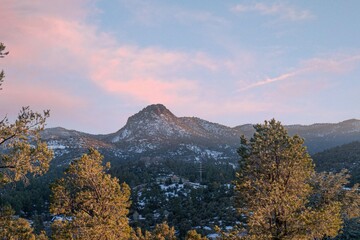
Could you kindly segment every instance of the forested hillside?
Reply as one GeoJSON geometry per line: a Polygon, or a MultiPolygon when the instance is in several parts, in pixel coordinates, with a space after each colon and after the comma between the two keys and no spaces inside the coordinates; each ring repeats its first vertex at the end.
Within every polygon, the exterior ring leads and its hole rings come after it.
{"type": "MultiPolygon", "coordinates": [[[[235,230],[235,225],[241,225],[246,219],[243,215],[239,215],[235,183],[235,172],[241,173],[241,163],[207,158],[192,161],[177,159],[164,159],[164,157],[143,157],[137,160],[126,160],[120,161],[111,158],[109,152],[105,151],[105,162],[110,161],[112,167],[106,170],[112,176],[129,185],[131,189],[131,204],[128,208],[129,225],[134,229],[139,228],[151,231],[157,226],[166,227],[160,224],[166,222],[176,230],[173,234],[182,240],[191,229],[204,236],[219,236],[223,233],[225,238],[235,230]],[[216,229],[223,229],[216,234],[216,229]]],[[[70,148],[58,148],[69,151],[59,155],[51,162],[49,171],[43,176],[33,177],[29,175],[27,183],[20,182],[2,187],[1,205],[10,204],[17,214],[31,221],[35,233],[40,234],[44,230],[50,234],[50,226],[57,219],[63,219],[62,214],[49,212],[51,191],[50,186],[58,179],[65,177],[64,172],[75,160],[85,146],[74,151],[70,148]]],[[[351,173],[356,172],[358,149],[358,142],[349,144],[334,148],[314,155],[318,172],[323,171],[340,172],[343,167],[349,167],[351,173]],[[336,157],[346,160],[342,163],[337,161],[336,157]],[[333,151],[337,152],[337,155],[333,156],[333,151]]],[[[358,236],[358,225],[352,220],[344,220],[344,236],[358,236]]],[[[322,176],[318,179],[329,178],[335,179],[332,184],[341,184],[335,186],[342,186],[346,183],[346,175],[322,176]]],[[[358,177],[353,174],[350,185],[345,185],[350,188],[358,177]]],[[[314,188],[320,190],[326,186],[321,183],[314,188]]],[[[317,199],[316,194],[311,196],[312,201],[317,199]]],[[[107,149],[100,145],[99,149],[107,149]]],[[[239,146],[245,144],[239,141],[239,146]]],[[[238,153],[243,152],[240,147],[238,153]]],[[[66,135],[64,139],[70,135],[66,135]]]]}
{"type": "Polygon", "coordinates": [[[338,172],[343,169],[347,169],[351,176],[351,182],[352,184],[360,182],[360,141],[356,141],[351,143],[335,147],[313,155],[314,162],[316,166],[316,170],[320,172],[324,171],[333,172],[338,172]]]}

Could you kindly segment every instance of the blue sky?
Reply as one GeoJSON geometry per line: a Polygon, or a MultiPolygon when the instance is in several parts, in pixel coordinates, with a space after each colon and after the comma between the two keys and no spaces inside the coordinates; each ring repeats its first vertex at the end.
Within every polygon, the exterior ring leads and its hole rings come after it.
{"type": "Polygon", "coordinates": [[[151,103],[162,103],[178,116],[197,116],[204,119],[230,126],[248,123],[258,123],[274,117],[286,124],[309,124],[319,122],[337,122],[351,118],[360,118],[360,82],[358,78],[360,70],[360,28],[359,1],[129,1],[89,1],[85,0],[71,1],[18,1],[4,0],[0,9],[2,13],[0,40],[6,45],[11,54],[0,60],[0,67],[6,71],[6,81],[1,92],[0,111],[10,117],[15,116],[20,107],[30,105],[34,110],[51,109],[51,117],[48,122],[48,127],[61,126],[91,133],[109,133],[121,129],[128,117],[151,103]]]}

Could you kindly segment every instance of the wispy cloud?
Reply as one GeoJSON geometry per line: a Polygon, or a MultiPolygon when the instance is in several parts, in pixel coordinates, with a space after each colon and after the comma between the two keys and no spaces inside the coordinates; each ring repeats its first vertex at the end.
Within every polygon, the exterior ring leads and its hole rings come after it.
{"type": "Polygon", "coordinates": [[[296,8],[297,7],[290,6],[284,3],[264,4],[266,3],[256,3],[252,4],[237,4],[230,9],[234,12],[240,13],[249,12],[256,12],[262,15],[267,15],[276,16],[279,18],[284,20],[297,21],[307,20],[312,18],[315,16],[308,10],[304,10],[296,8]]]}
{"type": "Polygon", "coordinates": [[[283,81],[289,79],[299,73],[297,72],[289,72],[291,73],[286,73],[276,77],[272,78],[267,78],[264,80],[253,83],[239,89],[239,91],[244,91],[255,88],[266,85],[280,81],[283,81]]]}
{"type": "Polygon", "coordinates": [[[334,74],[339,74],[348,72],[352,70],[356,66],[357,66],[360,61],[360,55],[355,54],[350,56],[340,56],[324,58],[314,58],[304,61],[301,65],[297,70],[285,73],[275,77],[269,78],[249,84],[240,87],[238,91],[242,92],[267,85],[282,81],[291,80],[300,77],[305,74],[311,74],[321,73],[325,74],[329,73],[334,74]]]}

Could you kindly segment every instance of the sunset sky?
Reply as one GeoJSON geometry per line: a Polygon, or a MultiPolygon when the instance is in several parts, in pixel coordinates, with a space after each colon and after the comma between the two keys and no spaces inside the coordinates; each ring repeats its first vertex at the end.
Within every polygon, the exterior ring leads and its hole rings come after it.
{"type": "Polygon", "coordinates": [[[0,96],[0,115],[14,119],[20,108],[28,105],[36,111],[51,109],[51,117],[48,122],[48,127],[60,126],[90,133],[108,133],[117,131],[125,124],[128,117],[150,104],[162,103],[177,116],[195,116],[232,127],[241,124],[262,122],[273,117],[285,124],[309,124],[317,122],[337,122],[352,118],[360,119],[360,0],[330,1],[325,0],[289,1],[193,1],[161,1],[115,0],[111,1],[61,0],[1,0],[0,41],[4,43],[10,53],[6,58],[0,59],[0,68],[5,71],[6,76],[0,96]]]}

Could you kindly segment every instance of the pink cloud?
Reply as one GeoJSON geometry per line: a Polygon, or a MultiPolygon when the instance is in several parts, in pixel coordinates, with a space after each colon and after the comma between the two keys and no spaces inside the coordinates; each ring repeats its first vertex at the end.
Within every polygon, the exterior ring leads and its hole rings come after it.
{"type": "Polygon", "coordinates": [[[228,67],[222,61],[216,60],[201,52],[189,53],[171,51],[155,48],[140,48],[132,46],[124,46],[116,49],[105,49],[101,52],[92,56],[90,61],[91,69],[90,78],[99,86],[108,92],[125,94],[147,103],[158,102],[171,103],[178,102],[182,102],[187,98],[195,98],[199,93],[199,87],[196,79],[189,79],[181,76],[190,71],[206,71],[213,72],[220,71],[228,67]]]}
{"type": "Polygon", "coordinates": [[[43,110],[50,109],[52,116],[56,116],[56,119],[64,119],[68,114],[77,115],[78,109],[87,107],[90,104],[81,98],[65,92],[58,89],[55,89],[51,86],[35,86],[31,84],[25,84],[25,83],[15,86],[10,80],[7,84],[5,89],[0,93],[2,98],[1,103],[1,112],[13,118],[18,112],[22,106],[26,106],[30,105],[33,110],[41,112],[43,110]]]}
{"type": "MultiPolygon", "coordinates": [[[[116,92],[130,96],[141,101],[167,101],[171,102],[178,101],[184,95],[193,95],[196,84],[182,78],[177,79],[173,77],[180,72],[190,70],[194,68],[202,68],[211,71],[215,71],[219,63],[202,53],[185,53],[165,50],[157,48],[139,48],[135,46],[122,46],[112,37],[84,21],[86,9],[79,12],[80,6],[74,6],[75,10],[65,11],[63,16],[56,11],[54,5],[46,3],[42,5],[43,1],[38,1],[33,4],[19,4],[12,1],[5,1],[6,12],[2,17],[0,25],[3,30],[8,33],[4,41],[12,54],[6,60],[6,69],[12,69],[21,66],[23,72],[26,67],[35,66],[35,69],[39,69],[39,74],[32,70],[32,75],[40,74],[41,70],[52,71],[54,76],[77,73],[87,77],[104,90],[112,93],[116,92]],[[151,88],[153,93],[144,93],[151,88]],[[26,37],[26,44],[23,43],[26,37]]],[[[55,5],[61,3],[55,1],[55,5]]]]}
{"type": "Polygon", "coordinates": [[[30,84],[22,84],[21,88],[18,86],[14,87],[10,85],[8,89],[1,94],[13,102],[18,102],[22,105],[26,104],[26,100],[27,99],[31,99],[33,103],[37,105],[41,105],[45,102],[49,103],[54,102],[67,108],[78,107],[84,104],[81,98],[73,97],[66,93],[52,88],[49,86],[34,86],[30,84]],[[16,100],[17,96],[24,97],[25,101],[21,99],[16,100]]]}
{"type": "Polygon", "coordinates": [[[178,80],[174,83],[166,82],[154,79],[146,79],[142,78],[140,79],[134,79],[126,82],[107,79],[102,82],[103,86],[107,91],[117,93],[122,93],[128,95],[137,99],[148,103],[152,103],[165,102],[168,104],[179,104],[185,100],[184,95],[191,96],[193,92],[197,90],[197,86],[193,82],[184,80],[183,82],[178,80]]]}
{"type": "Polygon", "coordinates": [[[35,1],[31,3],[10,1],[6,0],[2,5],[7,10],[3,13],[0,27],[5,34],[3,40],[11,54],[2,62],[7,75],[3,95],[7,100],[0,103],[3,111],[17,111],[20,106],[29,105],[35,109],[41,110],[49,108],[57,119],[70,119],[76,116],[86,122],[87,116],[81,116],[80,112],[92,114],[91,108],[92,96],[88,94],[79,95],[77,91],[83,92],[90,87],[96,87],[103,95],[118,96],[119,101],[125,98],[130,102],[143,105],[153,103],[163,103],[172,107],[187,106],[191,104],[204,102],[209,98],[216,98],[216,89],[206,90],[201,86],[206,80],[198,76],[204,73],[211,74],[215,73],[228,72],[235,74],[240,71],[238,66],[248,66],[245,58],[219,59],[199,51],[190,52],[176,51],[155,47],[142,48],[134,45],[124,45],[112,36],[86,21],[89,14],[94,14],[93,6],[88,6],[89,1],[77,1],[73,4],[59,1],[35,1]],[[84,79],[84,88],[73,89],[73,82],[78,78],[84,79]],[[197,73],[197,77],[191,77],[193,73],[197,73]],[[8,107],[2,106],[8,104],[8,107]]]}

